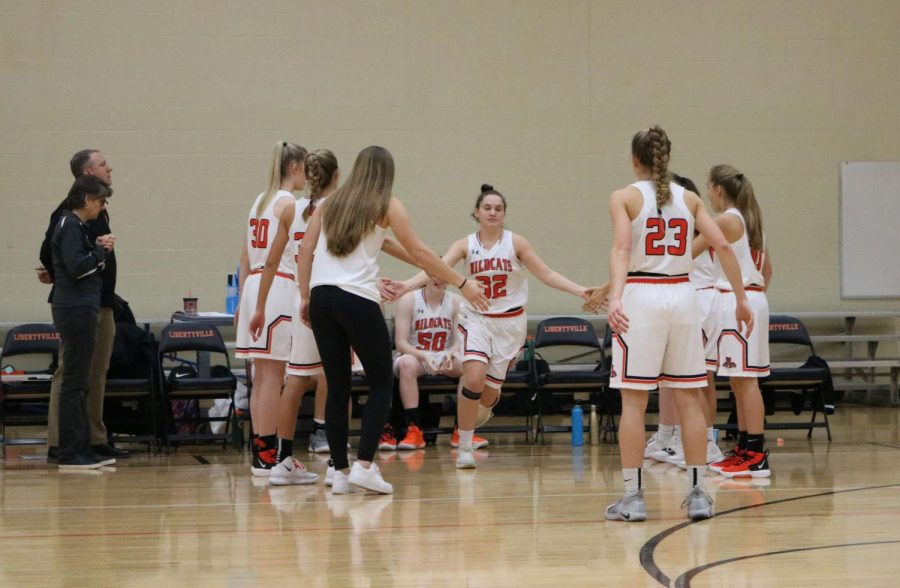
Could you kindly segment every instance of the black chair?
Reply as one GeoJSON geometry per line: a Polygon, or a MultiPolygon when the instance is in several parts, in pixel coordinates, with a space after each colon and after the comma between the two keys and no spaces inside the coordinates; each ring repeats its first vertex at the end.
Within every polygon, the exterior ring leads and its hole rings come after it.
{"type": "Polygon", "coordinates": [[[60,336],[53,324],[24,324],[12,328],[7,334],[0,358],[0,363],[4,368],[8,367],[8,359],[15,357],[21,368],[10,373],[0,374],[0,441],[5,456],[6,445],[42,444],[47,440],[34,438],[8,440],[5,429],[10,426],[46,426],[52,377],[58,358],[60,347],[60,336]],[[28,364],[30,369],[25,369],[23,363],[28,364]],[[35,369],[39,366],[48,366],[41,369],[35,369]]]}
{"type": "MultiPolygon", "coordinates": [[[[797,318],[785,315],[771,315],[769,321],[769,344],[793,347],[809,357],[798,367],[770,369],[770,376],[759,381],[762,392],[786,391],[802,395],[799,407],[803,409],[803,398],[810,397],[812,408],[812,417],[808,425],[808,437],[810,439],[814,428],[821,427],[826,429],[828,440],[832,440],[828,416],[825,406],[825,392],[831,381],[830,369],[825,361],[817,356],[805,325],[797,318]],[[825,422],[816,422],[816,417],[821,410],[825,422]]],[[[799,428],[795,424],[769,424],[766,428],[799,428]]]]}
{"type": "Polygon", "coordinates": [[[115,340],[106,382],[104,420],[113,442],[122,441],[140,443],[155,444],[160,440],[157,424],[159,420],[158,359],[158,345],[151,332],[134,324],[128,323],[117,323],[115,340]]]}
{"type": "Polygon", "coordinates": [[[159,385],[162,392],[163,438],[167,449],[175,442],[190,441],[194,442],[219,441],[226,447],[229,440],[229,430],[234,412],[234,397],[237,381],[231,369],[230,360],[223,338],[215,326],[200,321],[168,324],[162,331],[159,346],[159,385]],[[227,399],[230,403],[228,413],[225,417],[203,417],[199,415],[176,417],[172,412],[172,400],[203,400],[227,399]],[[208,423],[214,421],[226,421],[225,433],[177,433],[177,425],[184,422],[208,423]],[[224,357],[225,365],[214,366],[207,374],[193,366],[200,366],[200,354],[216,354],[224,357]],[[195,354],[195,361],[185,359],[186,354],[195,354]]]}
{"type": "Polygon", "coordinates": [[[538,324],[534,340],[534,353],[532,375],[537,385],[538,393],[537,433],[536,440],[543,442],[545,432],[567,432],[571,430],[571,426],[547,426],[543,419],[545,413],[558,413],[563,406],[553,395],[566,394],[571,404],[575,392],[589,392],[591,403],[599,405],[604,391],[609,385],[609,370],[604,368],[605,357],[601,342],[598,338],[592,325],[586,320],[573,317],[556,317],[542,321],[538,324]],[[595,366],[589,369],[563,370],[552,370],[550,366],[540,355],[540,349],[560,346],[577,348],[578,352],[566,360],[582,359],[586,357],[595,357],[595,366]]]}

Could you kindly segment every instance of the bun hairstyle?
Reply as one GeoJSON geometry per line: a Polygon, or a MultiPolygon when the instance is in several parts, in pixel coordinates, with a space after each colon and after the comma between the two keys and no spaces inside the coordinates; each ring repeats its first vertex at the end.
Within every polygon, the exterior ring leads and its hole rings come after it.
{"type": "Polygon", "coordinates": [[[322,196],[322,191],[330,185],[338,168],[338,163],[335,155],[330,150],[320,149],[307,154],[304,164],[304,170],[309,190],[310,203],[303,212],[303,220],[307,222],[315,208],[315,204],[322,196]]]}
{"type": "Polygon", "coordinates": [[[260,201],[256,211],[257,218],[259,218],[280,188],[282,180],[288,173],[291,164],[296,163],[303,164],[307,154],[307,150],[301,146],[284,141],[278,141],[276,144],[271,165],[270,180],[269,185],[263,197],[260,201]]]}
{"type": "Polygon", "coordinates": [[[651,181],[655,183],[657,198],[657,208],[661,208],[670,201],[671,197],[669,186],[670,176],[668,170],[668,165],[670,157],[671,143],[665,131],[659,125],[653,125],[648,129],[637,132],[634,136],[632,142],[632,155],[636,157],[641,164],[651,172],[651,181]]]}
{"type": "MultiPolygon", "coordinates": [[[[503,203],[504,212],[507,210],[507,203],[505,197],[490,184],[482,184],[480,193],[476,200],[474,210],[477,210],[480,206],[484,198],[489,195],[495,195],[499,196],[503,203]]],[[[471,217],[477,221],[477,218],[473,210],[471,217]]]]}
{"type": "Polygon", "coordinates": [[[715,165],[710,171],[709,178],[710,183],[723,189],[727,201],[733,204],[740,211],[746,222],[748,241],[752,250],[763,251],[765,247],[762,216],[751,182],[745,175],[730,165],[715,165]]]}

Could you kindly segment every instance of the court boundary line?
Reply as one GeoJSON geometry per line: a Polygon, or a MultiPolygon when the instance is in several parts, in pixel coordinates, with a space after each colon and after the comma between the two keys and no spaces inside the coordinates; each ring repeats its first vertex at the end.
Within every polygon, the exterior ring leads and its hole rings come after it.
{"type": "Polygon", "coordinates": [[[860,491],[900,487],[900,483],[837,490],[765,502],[758,504],[744,506],[731,509],[718,513],[714,518],[697,521],[690,520],[668,528],[649,539],[640,549],[639,558],[642,568],[655,580],[664,586],[669,587],[672,581],[656,564],[654,555],[656,549],[666,538],[683,529],[695,524],[714,521],[716,518],[737,512],[795,501],[860,491]]]}
{"type": "Polygon", "coordinates": [[[713,562],[696,567],[685,572],[675,580],[675,588],[690,588],[692,579],[701,573],[711,568],[743,560],[782,554],[847,547],[854,547],[900,543],[900,540],[885,540],[883,541],[876,541],[852,543],[838,544],[810,547],[794,548],[733,557],[713,562]]]}

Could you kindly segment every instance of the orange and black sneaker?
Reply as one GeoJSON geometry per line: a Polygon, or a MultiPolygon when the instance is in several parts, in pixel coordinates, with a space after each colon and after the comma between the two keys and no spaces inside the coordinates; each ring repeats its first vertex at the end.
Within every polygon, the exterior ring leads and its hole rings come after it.
{"type": "Polygon", "coordinates": [[[717,473],[721,473],[724,468],[734,465],[743,459],[744,450],[736,446],[735,448],[725,454],[724,459],[719,461],[708,464],[709,469],[717,473]]]}
{"type": "Polygon", "coordinates": [[[392,428],[390,424],[385,424],[382,434],[379,440],[378,449],[384,451],[397,451],[397,441],[394,436],[392,428]]]}
{"type": "Polygon", "coordinates": [[[253,456],[251,467],[251,473],[253,476],[268,477],[277,463],[277,447],[268,448],[263,446],[257,448],[253,456]]]}
{"type": "Polygon", "coordinates": [[[741,460],[720,470],[720,474],[729,478],[740,477],[767,478],[772,474],[768,462],[768,451],[756,452],[745,449],[741,460]]]}
{"type": "MultiPolygon", "coordinates": [[[[473,435],[473,449],[480,449],[489,445],[489,441],[476,435],[473,435]]],[[[459,432],[458,427],[455,427],[451,438],[451,447],[455,448],[459,448],[459,432]]]]}
{"type": "Polygon", "coordinates": [[[423,449],[426,445],[423,434],[420,428],[414,424],[410,424],[405,437],[401,440],[397,446],[398,449],[403,450],[408,450],[423,449]]]}

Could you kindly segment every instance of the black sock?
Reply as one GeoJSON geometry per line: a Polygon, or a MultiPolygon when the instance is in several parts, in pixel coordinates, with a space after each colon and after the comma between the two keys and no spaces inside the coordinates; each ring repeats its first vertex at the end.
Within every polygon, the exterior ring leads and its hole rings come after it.
{"type": "Polygon", "coordinates": [[[277,449],[278,445],[278,440],[276,434],[261,436],[259,438],[262,444],[260,450],[266,450],[277,449]]]}
{"type": "Polygon", "coordinates": [[[325,423],[324,421],[320,422],[314,418],[313,423],[313,430],[314,432],[320,430],[325,430],[325,423]]]}
{"type": "Polygon", "coordinates": [[[418,426],[419,420],[419,411],[418,407],[408,409],[404,409],[404,416],[406,420],[407,425],[414,425],[418,426]]]}
{"type": "Polygon", "coordinates": [[[739,431],[738,436],[738,448],[742,450],[746,450],[748,449],[747,445],[747,441],[748,435],[747,431],[739,431]]]}
{"type": "Polygon", "coordinates": [[[758,434],[749,434],[747,437],[747,445],[746,450],[761,453],[765,450],[765,437],[763,433],[758,434]]]}
{"type": "Polygon", "coordinates": [[[279,464],[287,457],[291,457],[293,454],[293,439],[288,439],[278,438],[278,450],[276,459],[279,464]]]}

